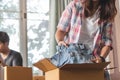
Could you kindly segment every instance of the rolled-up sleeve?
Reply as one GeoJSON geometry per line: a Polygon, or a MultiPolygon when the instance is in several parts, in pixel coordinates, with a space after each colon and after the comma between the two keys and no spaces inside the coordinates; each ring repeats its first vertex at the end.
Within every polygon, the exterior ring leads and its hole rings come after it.
{"type": "Polygon", "coordinates": [[[106,23],[105,27],[104,25],[103,34],[104,34],[103,37],[104,45],[109,46],[110,46],[112,50],[112,30],[113,25],[110,21],[109,23],[106,23]]]}
{"type": "Polygon", "coordinates": [[[71,21],[72,10],[73,2],[71,2],[65,9],[63,12],[59,22],[57,28],[61,29],[63,31],[69,32],[68,31],[70,27],[70,22],[71,24],[70,20],[71,21]]]}

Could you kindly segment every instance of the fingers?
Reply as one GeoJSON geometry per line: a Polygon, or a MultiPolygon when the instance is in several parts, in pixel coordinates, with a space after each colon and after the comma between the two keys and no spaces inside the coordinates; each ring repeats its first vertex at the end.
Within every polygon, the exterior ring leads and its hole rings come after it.
{"type": "Polygon", "coordinates": [[[102,61],[100,57],[97,56],[91,59],[91,61],[95,63],[101,63],[102,61]]]}
{"type": "Polygon", "coordinates": [[[59,41],[58,45],[65,45],[63,46],[68,47],[68,44],[63,41],[59,41]]]}

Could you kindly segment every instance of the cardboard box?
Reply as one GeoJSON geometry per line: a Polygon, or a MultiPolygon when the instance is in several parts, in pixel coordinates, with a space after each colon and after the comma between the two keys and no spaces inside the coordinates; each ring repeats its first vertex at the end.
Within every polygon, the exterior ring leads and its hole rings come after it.
{"type": "Polygon", "coordinates": [[[104,68],[111,62],[99,63],[91,63],[75,64],[67,64],[59,68],[58,68],[51,63],[50,62],[50,61],[46,59],[42,59],[44,60],[41,60],[34,64],[33,65],[42,70],[45,72],[45,80],[97,80],[95,79],[100,80],[104,80],[104,68]]]}
{"type": "Polygon", "coordinates": [[[33,76],[33,80],[45,80],[45,76],[33,76]]]}
{"type": "Polygon", "coordinates": [[[24,67],[18,66],[14,67],[6,66],[7,67],[3,67],[1,71],[2,77],[1,75],[0,80],[32,80],[32,68],[24,67]]]}
{"type": "Polygon", "coordinates": [[[3,75],[3,68],[4,67],[0,66],[0,80],[4,80],[3,75]]]}

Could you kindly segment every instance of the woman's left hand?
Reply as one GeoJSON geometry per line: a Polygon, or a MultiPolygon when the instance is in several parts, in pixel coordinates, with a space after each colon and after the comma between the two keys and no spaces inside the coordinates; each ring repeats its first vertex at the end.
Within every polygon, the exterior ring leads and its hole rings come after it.
{"type": "Polygon", "coordinates": [[[103,61],[101,57],[99,56],[95,57],[91,60],[91,61],[95,63],[102,63],[103,61]]]}

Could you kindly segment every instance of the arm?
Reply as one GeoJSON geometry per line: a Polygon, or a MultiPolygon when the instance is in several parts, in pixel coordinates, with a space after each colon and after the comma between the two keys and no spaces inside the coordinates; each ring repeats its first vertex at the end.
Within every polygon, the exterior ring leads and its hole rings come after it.
{"type": "Polygon", "coordinates": [[[62,45],[60,44],[67,46],[67,43],[64,42],[64,39],[66,35],[69,31],[71,23],[72,11],[72,9],[74,5],[74,1],[71,1],[62,13],[60,20],[57,26],[57,30],[55,34],[56,42],[57,40],[58,45],[62,45]]]}
{"type": "Polygon", "coordinates": [[[110,47],[108,46],[104,46],[101,51],[101,52],[100,56],[104,58],[106,58],[110,51],[110,47]]]}
{"type": "Polygon", "coordinates": [[[96,60],[94,61],[97,62],[97,63],[105,61],[105,59],[108,55],[110,51],[112,48],[112,36],[111,38],[112,32],[112,23],[107,23],[106,27],[105,25],[104,28],[104,29],[102,33],[103,33],[103,35],[102,42],[103,40],[102,46],[103,44],[101,51],[100,50],[100,55],[99,56],[95,56],[96,60]]]}
{"type": "Polygon", "coordinates": [[[61,28],[58,28],[55,35],[56,40],[59,46],[60,45],[62,44],[66,46],[68,45],[64,42],[64,38],[66,34],[67,33],[61,30],[59,29],[61,28]]]}

